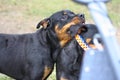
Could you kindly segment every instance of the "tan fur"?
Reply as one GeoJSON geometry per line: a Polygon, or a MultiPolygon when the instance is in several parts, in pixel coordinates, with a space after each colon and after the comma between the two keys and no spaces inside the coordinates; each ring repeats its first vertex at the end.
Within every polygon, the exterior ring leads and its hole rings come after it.
{"type": "Polygon", "coordinates": [[[63,47],[66,43],[70,41],[72,37],[67,33],[67,30],[73,25],[75,25],[81,22],[79,18],[80,17],[74,17],[71,22],[65,25],[65,27],[64,25],[62,29],[59,29],[58,25],[55,26],[55,31],[60,41],[60,45],[63,47]]]}
{"type": "Polygon", "coordinates": [[[95,45],[91,44],[88,45],[93,49],[97,49],[97,47],[95,45]]]}
{"type": "Polygon", "coordinates": [[[45,66],[44,70],[44,74],[42,80],[43,80],[51,73],[52,69],[46,66],[45,66]]]}
{"type": "Polygon", "coordinates": [[[86,41],[88,44],[92,39],[91,38],[87,38],[86,41]]]}
{"type": "Polygon", "coordinates": [[[62,77],[61,77],[60,80],[69,80],[64,78],[62,77]]]}

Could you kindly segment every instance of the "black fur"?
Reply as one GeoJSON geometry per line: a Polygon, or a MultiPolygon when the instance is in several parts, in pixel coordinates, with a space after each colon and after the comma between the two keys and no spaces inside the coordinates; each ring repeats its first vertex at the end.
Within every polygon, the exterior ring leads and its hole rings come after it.
{"type": "MultiPolygon", "coordinates": [[[[57,80],[63,80],[61,79],[66,80],[79,80],[80,69],[81,67],[83,57],[84,53],[84,51],[80,46],[74,37],[64,48],[60,49],[58,55],[56,59],[56,66],[57,80]]],[[[94,39],[93,38],[96,33],[98,33],[98,31],[95,25],[93,24],[86,24],[82,25],[75,25],[77,26],[80,26],[80,30],[81,28],[81,26],[83,26],[82,28],[86,28],[84,30],[86,31],[82,31],[80,34],[83,38],[85,40],[88,38],[94,39]]],[[[78,30],[76,29],[73,29],[71,30],[73,34],[74,32],[74,36],[76,34],[78,30]]],[[[91,42],[88,44],[93,44],[93,43],[92,39],[91,42]]]]}
{"type": "MultiPolygon", "coordinates": [[[[17,80],[46,80],[49,75],[52,71],[54,66],[53,54],[56,49],[61,48],[60,41],[57,34],[55,32],[55,26],[58,25],[60,30],[61,29],[63,28],[65,24],[69,23],[75,16],[79,16],[68,10],[62,10],[64,11],[60,11],[56,13],[55,13],[51,16],[50,17],[43,20],[39,23],[38,23],[37,27],[38,29],[41,25],[43,27],[34,33],[18,35],[16,33],[15,35],[11,34],[0,34],[0,72],[9,76],[17,80]],[[44,70],[48,70],[48,73],[44,73],[47,72],[44,70]],[[63,13],[67,13],[66,15],[63,13]]],[[[67,31],[66,32],[67,34],[67,31]]]]}

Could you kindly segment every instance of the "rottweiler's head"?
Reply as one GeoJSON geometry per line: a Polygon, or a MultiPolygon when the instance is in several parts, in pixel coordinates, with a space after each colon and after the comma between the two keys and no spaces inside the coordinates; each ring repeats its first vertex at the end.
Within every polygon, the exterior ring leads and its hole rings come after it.
{"type": "Polygon", "coordinates": [[[54,37],[58,38],[60,45],[63,46],[72,39],[72,37],[69,30],[70,30],[70,27],[77,24],[81,24],[85,23],[85,19],[84,14],[76,14],[69,10],[64,10],[57,12],[50,16],[50,17],[43,20],[38,23],[37,27],[38,29],[41,25],[42,27],[42,28],[49,31],[51,33],[48,33],[54,35],[54,37]]]}
{"type": "MultiPolygon", "coordinates": [[[[70,28],[71,34],[74,35],[79,35],[83,38],[84,42],[81,42],[84,43],[85,42],[88,46],[94,49],[98,48],[97,47],[96,45],[95,47],[94,41],[95,35],[99,34],[99,32],[96,25],[94,24],[79,24],[75,25],[71,27],[70,28]],[[74,28],[75,27],[77,28],[74,28]]],[[[101,39],[99,38],[97,38],[98,42],[102,45],[103,45],[103,43],[101,39]]],[[[80,46],[84,46],[85,45],[81,44],[80,46]]],[[[79,39],[80,39],[80,38],[79,37],[79,39]]]]}

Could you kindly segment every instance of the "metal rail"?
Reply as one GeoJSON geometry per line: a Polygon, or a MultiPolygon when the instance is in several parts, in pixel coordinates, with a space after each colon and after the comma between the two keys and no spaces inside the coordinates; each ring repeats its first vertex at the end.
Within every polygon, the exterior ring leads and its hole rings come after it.
{"type": "Polygon", "coordinates": [[[92,16],[94,21],[95,21],[95,25],[96,24],[101,36],[105,47],[104,46],[105,54],[107,54],[108,55],[112,64],[112,66],[114,70],[117,80],[120,80],[120,49],[117,41],[116,38],[115,34],[116,32],[112,24],[107,12],[108,12],[106,8],[105,2],[108,2],[108,0],[73,0],[73,1],[83,4],[85,4],[88,8],[92,16]]]}

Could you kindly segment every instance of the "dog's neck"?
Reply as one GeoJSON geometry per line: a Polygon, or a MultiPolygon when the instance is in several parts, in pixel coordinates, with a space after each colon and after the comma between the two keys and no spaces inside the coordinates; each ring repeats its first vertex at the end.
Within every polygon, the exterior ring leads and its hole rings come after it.
{"type": "Polygon", "coordinates": [[[41,29],[37,31],[37,35],[40,43],[45,46],[51,46],[49,47],[53,50],[52,51],[61,46],[60,45],[58,38],[57,38],[55,33],[49,30],[48,30],[41,29]]]}
{"type": "Polygon", "coordinates": [[[52,31],[49,30],[47,33],[47,40],[49,44],[53,44],[50,46],[54,47],[52,48],[55,49],[59,47],[60,47],[60,43],[58,39],[56,34],[52,31]]]}

